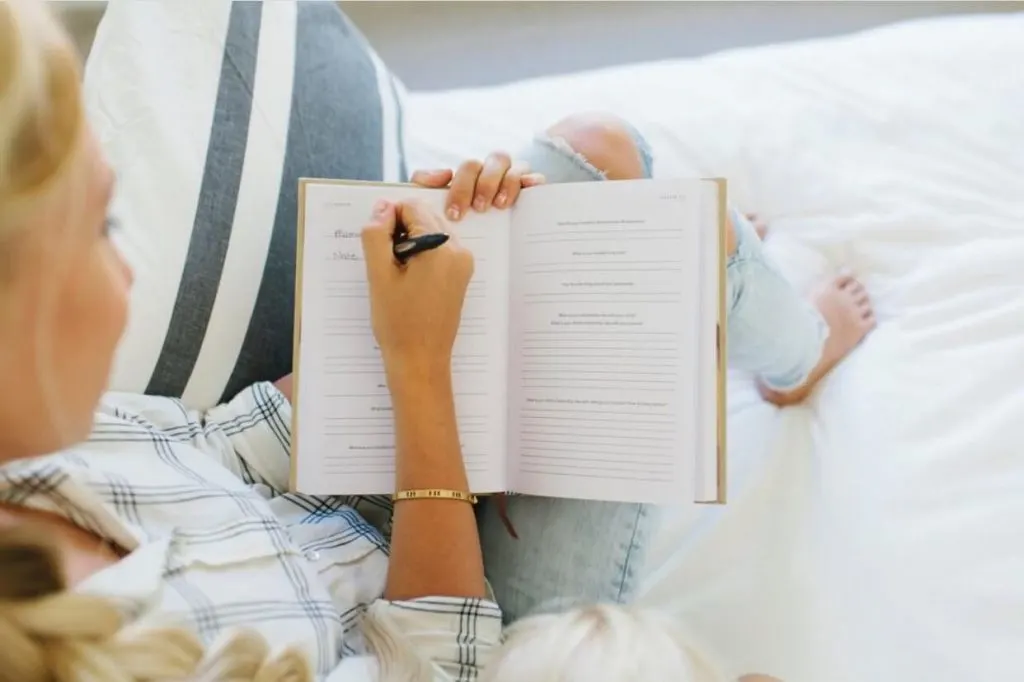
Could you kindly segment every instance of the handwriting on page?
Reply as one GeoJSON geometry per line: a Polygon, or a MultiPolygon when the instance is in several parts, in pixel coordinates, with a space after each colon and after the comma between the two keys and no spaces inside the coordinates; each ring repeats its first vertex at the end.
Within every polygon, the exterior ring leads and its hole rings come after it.
{"type": "Polygon", "coordinates": [[[515,423],[518,430],[518,471],[525,480],[541,481],[559,477],[634,488],[634,497],[643,497],[643,486],[664,486],[678,479],[681,410],[680,377],[686,343],[682,332],[691,323],[689,298],[684,296],[686,235],[675,214],[635,215],[619,218],[610,210],[600,219],[533,218],[524,239],[517,348],[520,395],[515,423]]]}
{"type": "MultiPolygon", "coordinates": [[[[379,197],[399,201],[410,195],[409,188],[345,187],[346,201],[320,201],[315,212],[310,201],[304,261],[302,353],[300,384],[312,374],[319,376],[315,409],[308,410],[318,415],[319,471],[325,477],[339,482],[333,490],[351,492],[389,492],[393,486],[395,442],[390,395],[371,323],[368,288],[359,228],[379,197]]],[[[489,305],[491,296],[502,301],[508,295],[501,277],[491,282],[488,266],[505,252],[503,246],[487,235],[488,224],[459,226],[460,240],[475,254],[477,267],[467,293],[462,322],[453,355],[453,380],[461,441],[468,476],[483,489],[493,477],[496,448],[504,449],[504,410],[493,407],[503,404],[504,352],[507,341],[505,308],[489,305]]],[[[306,405],[301,406],[300,425],[309,423],[306,405]]],[[[427,193],[424,199],[442,198],[433,193],[427,193]]]]}

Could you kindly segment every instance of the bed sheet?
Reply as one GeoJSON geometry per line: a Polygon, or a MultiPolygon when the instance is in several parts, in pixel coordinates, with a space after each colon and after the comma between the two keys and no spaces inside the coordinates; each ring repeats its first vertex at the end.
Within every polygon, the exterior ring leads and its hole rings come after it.
{"type": "Polygon", "coordinates": [[[406,110],[411,167],[438,167],[497,148],[513,150],[544,125],[575,110],[609,110],[630,118],[649,137],[657,155],[655,175],[725,175],[734,202],[770,221],[769,251],[801,288],[840,267],[849,267],[865,281],[877,309],[879,328],[801,407],[778,411],[760,401],[746,376],[730,378],[730,503],[724,508],[681,506],[670,510],[656,541],[644,598],[676,610],[737,673],[758,670],[796,682],[950,681],[1024,678],[1024,493],[1024,71],[1024,15],[991,15],[920,21],[841,38],[736,51],[695,60],[645,64],[482,89],[410,95],[406,110]]]}

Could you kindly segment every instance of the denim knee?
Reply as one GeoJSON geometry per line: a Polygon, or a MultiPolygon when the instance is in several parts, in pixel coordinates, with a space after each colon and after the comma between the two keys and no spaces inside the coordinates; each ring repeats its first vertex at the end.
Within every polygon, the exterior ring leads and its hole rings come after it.
{"type": "MultiPolygon", "coordinates": [[[[547,134],[537,135],[518,157],[529,164],[531,171],[544,174],[548,183],[584,182],[606,180],[605,173],[593,165],[586,157],[571,146],[564,138],[547,134]]],[[[631,124],[621,121],[623,125],[629,133],[636,147],[641,163],[641,178],[652,178],[653,166],[653,155],[650,145],[644,136],[631,124]]]]}

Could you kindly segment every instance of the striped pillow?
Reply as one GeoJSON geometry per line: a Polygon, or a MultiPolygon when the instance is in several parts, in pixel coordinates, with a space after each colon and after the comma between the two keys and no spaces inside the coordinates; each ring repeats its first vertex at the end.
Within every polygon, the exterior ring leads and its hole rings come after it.
{"type": "Polygon", "coordinates": [[[229,397],[254,381],[275,379],[291,371],[297,181],[302,176],[395,181],[405,178],[402,132],[402,87],[333,2],[237,2],[210,0],[198,2],[113,0],[108,7],[87,62],[85,85],[89,116],[120,180],[112,212],[123,224],[122,245],[136,273],[129,327],[115,362],[112,389],[182,397],[189,407],[207,407],[229,397]]]}

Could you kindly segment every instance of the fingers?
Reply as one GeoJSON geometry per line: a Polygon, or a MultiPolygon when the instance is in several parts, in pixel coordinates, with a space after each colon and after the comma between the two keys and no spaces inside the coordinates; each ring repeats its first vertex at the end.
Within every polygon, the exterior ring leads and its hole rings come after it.
{"type": "Polygon", "coordinates": [[[445,188],[452,181],[454,173],[451,169],[438,169],[436,170],[418,170],[414,172],[411,178],[412,183],[423,187],[432,188],[445,188]]]}
{"type": "Polygon", "coordinates": [[[521,184],[522,188],[526,188],[541,185],[546,183],[546,178],[543,174],[534,172],[524,173],[521,179],[521,184]]]}
{"type": "Polygon", "coordinates": [[[493,206],[500,208],[512,206],[523,186],[530,186],[543,183],[543,176],[536,174],[528,174],[526,166],[514,166],[508,154],[503,152],[494,152],[484,162],[469,160],[463,163],[455,173],[451,181],[446,210],[446,214],[451,221],[459,220],[471,209],[482,212],[493,206]],[[524,185],[522,180],[529,176],[528,184],[524,185]]]}
{"type": "Polygon", "coordinates": [[[397,220],[396,207],[388,201],[380,200],[375,206],[369,223],[364,226],[361,233],[361,238],[368,276],[371,280],[380,272],[381,268],[390,267],[394,259],[392,251],[393,242],[392,240],[397,220]]]}
{"type": "Polygon", "coordinates": [[[523,186],[522,183],[524,175],[528,169],[526,164],[512,164],[506,173],[494,198],[492,204],[497,208],[501,209],[514,205],[523,186]]]}
{"type": "Polygon", "coordinates": [[[454,175],[448,195],[446,213],[449,219],[455,221],[459,220],[467,213],[475,194],[477,180],[483,168],[483,164],[479,161],[470,159],[462,163],[454,175]]]}
{"type": "Polygon", "coordinates": [[[511,159],[508,154],[501,152],[496,152],[489,155],[477,180],[475,195],[473,201],[473,209],[479,212],[483,212],[493,205],[505,178],[512,166],[511,159]]]}
{"type": "MultiPolygon", "coordinates": [[[[416,257],[421,258],[437,257],[443,253],[448,258],[452,258],[460,277],[465,277],[467,281],[472,275],[474,268],[473,254],[463,246],[454,230],[450,230],[442,218],[427,204],[419,200],[409,200],[395,204],[396,221],[405,228],[410,236],[416,236],[433,233],[446,232],[450,237],[443,245],[432,251],[416,257]]],[[[388,248],[390,254],[391,243],[389,241],[388,248]]]]}
{"type": "Polygon", "coordinates": [[[445,231],[445,225],[442,219],[426,204],[419,200],[406,200],[395,205],[396,216],[397,222],[405,228],[410,236],[414,236],[445,231]]]}

